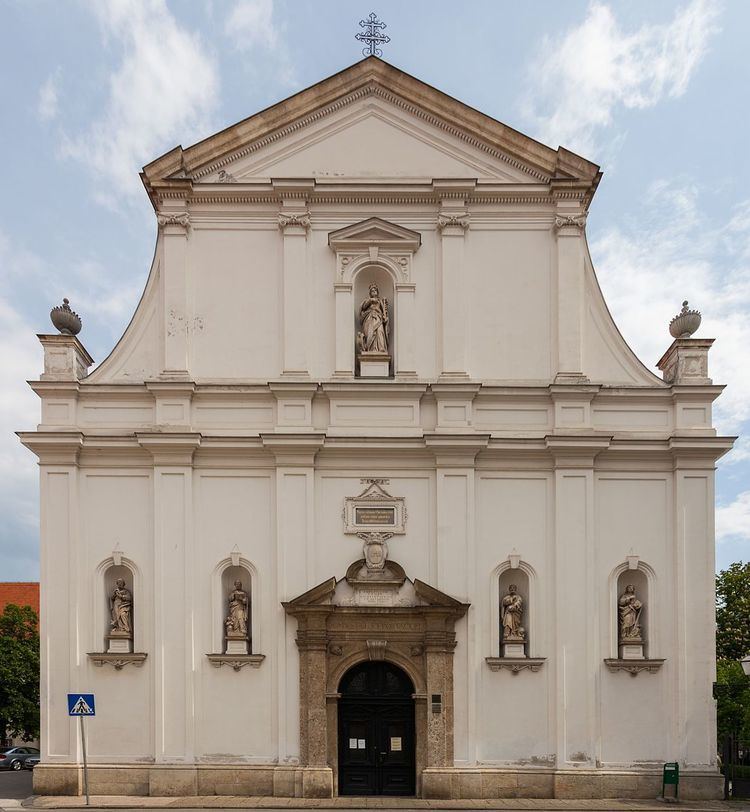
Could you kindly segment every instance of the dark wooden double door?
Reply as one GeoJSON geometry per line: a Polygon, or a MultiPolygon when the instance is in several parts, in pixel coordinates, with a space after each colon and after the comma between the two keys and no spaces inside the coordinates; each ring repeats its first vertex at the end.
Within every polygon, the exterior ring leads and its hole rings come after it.
{"type": "Polygon", "coordinates": [[[368,662],[356,666],[343,676],[339,689],[341,696],[338,707],[339,720],[338,729],[339,795],[373,795],[412,796],[415,792],[415,738],[413,686],[408,676],[398,667],[386,662],[368,662]]]}

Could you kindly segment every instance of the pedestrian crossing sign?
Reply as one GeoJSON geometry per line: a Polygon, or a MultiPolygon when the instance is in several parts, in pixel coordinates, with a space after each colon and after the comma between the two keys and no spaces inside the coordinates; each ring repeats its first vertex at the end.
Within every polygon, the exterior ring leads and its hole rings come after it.
{"type": "Polygon", "coordinates": [[[94,694],[80,693],[67,694],[69,716],[95,716],[95,699],[94,694]]]}

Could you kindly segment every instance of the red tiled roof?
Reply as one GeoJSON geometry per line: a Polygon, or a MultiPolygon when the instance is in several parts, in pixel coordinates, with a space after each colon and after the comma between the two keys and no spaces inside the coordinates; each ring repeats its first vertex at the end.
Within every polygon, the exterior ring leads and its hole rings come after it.
{"type": "Polygon", "coordinates": [[[0,582],[0,615],[8,604],[15,604],[21,606],[29,606],[39,615],[39,582],[0,582]]]}

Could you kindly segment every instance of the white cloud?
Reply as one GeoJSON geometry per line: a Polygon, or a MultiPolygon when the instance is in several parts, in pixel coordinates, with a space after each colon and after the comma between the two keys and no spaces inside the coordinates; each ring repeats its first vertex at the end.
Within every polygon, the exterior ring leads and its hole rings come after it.
{"type": "Polygon", "coordinates": [[[260,45],[269,48],[275,48],[278,43],[278,33],[273,20],[273,0],[237,0],[227,17],[225,24],[225,33],[234,43],[237,48],[244,50],[256,45],[260,45]]]}
{"type": "MultiPolygon", "coordinates": [[[[632,32],[622,31],[610,7],[598,2],[591,3],[583,23],[569,30],[559,41],[546,36],[529,72],[529,90],[523,112],[533,124],[540,139],[554,146],[561,144],[584,155],[595,155],[599,150],[599,139],[603,130],[612,127],[614,115],[619,108],[635,109],[652,107],[664,98],[677,98],[686,91],[690,78],[707,51],[709,41],[717,29],[718,8],[715,0],[693,0],[679,9],[670,23],[644,25],[632,32]]],[[[616,141],[622,134],[609,131],[607,141],[616,141]]]]}
{"type": "Polygon", "coordinates": [[[286,86],[292,87],[296,85],[292,61],[283,37],[284,27],[274,13],[277,7],[273,0],[235,0],[225,20],[224,32],[236,50],[244,55],[263,50],[263,61],[249,61],[245,57],[243,67],[252,75],[255,81],[263,82],[264,72],[272,69],[274,80],[286,86]]]}
{"type": "Polygon", "coordinates": [[[728,384],[727,388],[715,404],[715,419],[720,431],[731,434],[740,431],[744,422],[750,420],[750,364],[746,364],[747,348],[750,344],[750,271],[750,200],[739,204],[725,223],[713,223],[700,205],[702,190],[690,183],[661,181],[653,184],[645,196],[637,218],[628,223],[606,229],[591,242],[591,252],[606,300],[620,329],[640,358],[652,369],[672,340],[668,332],[668,322],[679,310],[684,298],[703,313],[703,321],[697,336],[717,338],[709,354],[709,372],[715,383],[728,384]]]}
{"type": "Polygon", "coordinates": [[[61,70],[58,66],[48,77],[40,88],[37,107],[38,114],[41,120],[46,121],[53,119],[57,116],[58,110],[58,102],[59,86],[61,75],[61,70]]]}
{"type": "Polygon", "coordinates": [[[750,560],[750,490],[739,494],[735,500],[726,506],[718,506],[716,510],[716,536],[720,554],[723,546],[731,548],[730,560],[750,560]]]}
{"type": "Polygon", "coordinates": [[[217,102],[219,83],[217,68],[198,35],[188,31],[175,20],[163,0],[109,0],[105,3],[92,3],[90,7],[100,20],[106,38],[121,50],[122,58],[115,72],[109,77],[108,98],[100,117],[93,122],[87,132],[68,139],[63,151],[87,165],[107,186],[99,196],[103,202],[127,195],[143,195],[138,173],[141,167],[179,142],[189,143],[206,135],[211,131],[210,116],[217,102]]]}

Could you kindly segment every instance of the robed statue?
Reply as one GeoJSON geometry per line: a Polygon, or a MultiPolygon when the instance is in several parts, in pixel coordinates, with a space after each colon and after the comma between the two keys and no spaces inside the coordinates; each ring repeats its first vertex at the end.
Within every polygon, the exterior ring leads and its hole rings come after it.
{"type": "Polygon", "coordinates": [[[124,635],[132,635],[132,593],[126,586],[124,579],[118,578],[115,583],[115,588],[110,596],[111,626],[111,631],[124,635]]]}
{"type": "Polygon", "coordinates": [[[377,285],[373,282],[369,287],[369,295],[361,304],[359,312],[361,331],[357,336],[357,345],[359,353],[388,353],[388,336],[389,314],[388,300],[380,297],[377,285]]]}
{"type": "Polygon", "coordinates": [[[640,618],[643,607],[642,602],[637,598],[634,585],[629,584],[618,600],[619,628],[619,636],[621,642],[631,641],[636,642],[641,642],[641,633],[640,618]]]}
{"type": "Polygon", "coordinates": [[[524,641],[525,637],[525,631],[522,625],[523,607],[523,599],[518,593],[516,584],[510,584],[508,593],[502,598],[501,605],[501,620],[503,628],[503,642],[524,641]]]}
{"type": "Polygon", "coordinates": [[[247,636],[247,625],[249,614],[249,601],[247,593],[242,588],[242,582],[238,580],[234,582],[234,588],[228,597],[229,609],[225,624],[228,636],[239,637],[243,637],[247,636]]]}

